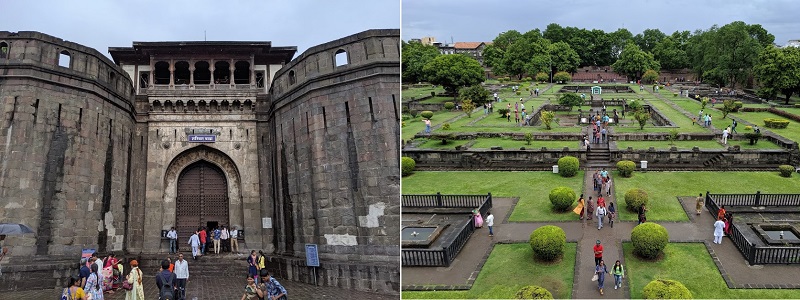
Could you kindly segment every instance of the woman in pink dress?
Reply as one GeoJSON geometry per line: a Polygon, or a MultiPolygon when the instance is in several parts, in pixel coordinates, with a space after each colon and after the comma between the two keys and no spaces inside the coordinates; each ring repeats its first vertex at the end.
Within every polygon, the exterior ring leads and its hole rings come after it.
{"type": "Polygon", "coordinates": [[[475,209],[473,212],[474,223],[476,228],[481,228],[483,224],[483,219],[479,211],[480,210],[475,209]]]}

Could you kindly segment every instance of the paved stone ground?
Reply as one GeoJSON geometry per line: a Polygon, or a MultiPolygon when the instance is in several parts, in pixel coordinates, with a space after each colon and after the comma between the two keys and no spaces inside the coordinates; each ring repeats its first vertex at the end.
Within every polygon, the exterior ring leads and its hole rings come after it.
{"type": "MultiPolygon", "coordinates": [[[[187,300],[222,299],[240,299],[243,294],[246,283],[245,279],[228,277],[220,278],[198,276],[191,278],[187,286],[187,300]]],[[[290,299],[362,299],[366,300],[377,299],[400,299],[399,295],[387,295],[355,291],[331,287],[316,286],[279,279],[280,283],[286,288],[290,299]]],[[[58,299],[63,290],[46,290],[11,292],[0,293],[0,300],[39,299],[58,299]]],[[[157,299],[157,289],[154,276],[145,276],[144,283],[146,299],[157,299]]],[[[105,294],[105,300],[125,300],[125,292],[121,290],[112,294],[105,294]]]]}

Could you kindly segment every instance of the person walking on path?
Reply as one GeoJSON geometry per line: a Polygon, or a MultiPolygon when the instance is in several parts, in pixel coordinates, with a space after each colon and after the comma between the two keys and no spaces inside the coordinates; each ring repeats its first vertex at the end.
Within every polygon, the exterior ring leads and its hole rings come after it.
{"type": "Polygon", "coordinates": [[[615,289],[621,288],[622,284],[622,280],[624,277],[624,268],[619,260],[617,260],[612,268],[611,273],[614,277],[615,283],[615,289]]]}
{"type": "Polygon", "coordinates": [[[239,254],[238,241],[238,232],[239,234],[237,227],[234,226],[230,233],[231,251],[237,254],[239,254]]]}
{"type": "Polygon", "coordinates": [[[714,231],[714,243],[717,244],[721,244],[723,235],[723,231],[725,226],[725,221],[724,223],[723,218],[718,218],[714,225],[715,230],[714,231]]]}
{"type": "Polygon", "coordinates": [[[606,209],[604,204],[598,204],[597,211],[596,209],[596,214],[598,225],[597,229],[600,230],[603,226],[603,220],[607,213],[606,209]]]}
{"type": "Polygon", "coordinates": [[[605,188],[606,196],[610,196],[610,193],[612,182],[610,178],[611,177],[605,177],[605,188]]]}
{"type": "Polygon", "coordinates": [[[586,205],[585,204],[584,196],[585,195],[581,194],[578,200],[578,205],[577,205],[575,210],[579,212],[576,213],[579,214],[579,220],[583,220],[585,213],[585,209],[586,205]]]}
{"type": "Polygon", "coordinates": [[[738,133],[736,130],[736,128],[738,124],[738,123],[735,119],[732,121],[731,132],[729,133],[733,134],[731,133],[735,133],[739,134],[738,133]]]}
{"type": "Polygon", "coordinates": [[[701,211],[704,204],[704,198],[702,194],[703,193],[700,193],[696,200],[696,214],[699,215],[701,214],[701,211]]]}
{"type": "Polygon", "coordinates": [[[647,209],[645,205],[643,204],[639,207],[638,216],[638,224],[641,224],[646,222],[646,215],[647,209]]]}
{"type": "Polygon", "coordinates": [[[602,245],[600,240],[598,240],[597,239],[596,244],[593,248],[595,260],[595,264],[598,265],[599,265],[602,260],[603,250],[603,245],[602,245]]]}
{"type": "Polygon", "coordinates": [[[426,134],[430,134],[431,132],[431,123],[430,119],[425,118],[423,121],[425,125],[425,132],[426,134]]]}
{"type": "Polygon", "coordinates": [[[595,208],[592,199],[591,195],[588,199],[587,204],[586,203],[587,207],[586,213],[587,212],[586,216],[587,220],[592,220],[592,217],[594,213],[595,208]]]}
{"type": "Polygon", "coordinates": [[[493,235],[493,229],[494,217],[490,211],[488,211],[487,214],[486,220],[486,224],[489,229],[489,236],[492,237],[493,235]]]}
{"type": "Polygon", "coordinates": [[[130,260],[131,271],[127,277],[127,282],[132,285],[132,289],[127,291],[126,294],[125,300],[145,300],[142,282],[142,273],[138,266],[139,265],[137,260],[130,260]]]}
{"type": "Polygon", "coordinates": [[[613,228],[614,220],[616,217],[616,207],[615,207],[613,202],[610,202],[607,210],[609,221],[610,227],[613,228]]]}
{"type": "Polygon", "coordinates": [[[598,287],[601,295],[603,295],[604,282],[605,276],[610,273],[609,272],[605,265],[603,260],[601,259],[598,264],[595,268],[595,273],[598,277],[598,287]]]}
{"type": "Polygon", "coordinates": [[[725,145],[727,145],[727,141],[729,134],[729,132],[727,128],[723,130],[722,135],[722,143],[725,145]]]}
{"type": "Polygon", "coordinates": [[[175,262],[174,266],[176,278],[176,300],[185,300],[185,294],[186,284],[188,280],[189,276],[188,262],[183,258],[183,254],[179,252],[178,258],[175,262]]]}
{"type": "Polygon", "coordinates": [[[256,250],[252,250],[250,255],[247,259],[248,267],[248,272],[250,276],[254,278],[257,282],[258,270],[258,258],[256,250]]]}
{"type": "Polygon", "coordinates": [[[197,231],[190,237],[189,242],[190,247],[191,245],[193,258],[196,260],[197,258],[200,254],[200,239],[197,231]]]}

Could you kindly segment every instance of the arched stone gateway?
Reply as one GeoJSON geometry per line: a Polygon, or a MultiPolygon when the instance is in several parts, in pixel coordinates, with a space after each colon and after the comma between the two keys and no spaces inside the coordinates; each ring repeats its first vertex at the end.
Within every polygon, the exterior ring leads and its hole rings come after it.
{"type": "Polygon", "coordinates": [[[164,186],[162,227],[165,231],[174,225],[179,232],[179,236],[184,240],[200,225],[227,225],[243,228],[243,209],[241,193],[241,178],[237,167],[231,158],[222,152],[207,146],[201,145],[185,151],[176,156],[166,169],[164,186]]]}

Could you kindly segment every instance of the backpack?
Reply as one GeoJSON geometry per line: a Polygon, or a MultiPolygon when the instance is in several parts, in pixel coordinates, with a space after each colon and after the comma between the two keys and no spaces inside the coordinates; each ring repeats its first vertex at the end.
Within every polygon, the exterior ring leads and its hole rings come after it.
{"type": "Polygon", "coordinates": [[[174,298],[174,289],[172,280],[172,276],[169,277],[169,279],[165,278],[163,273],[161,274],[162,278],[162,284],[159,295],[161,300],[173,300],[174,298]]]}
{"type": "Polygon", "coordinates": [[[71,294],[71,292],[70,287],[67,287],[63,292],[61,298],[61,300],[72,300],[73,298],[71,294]]]}

